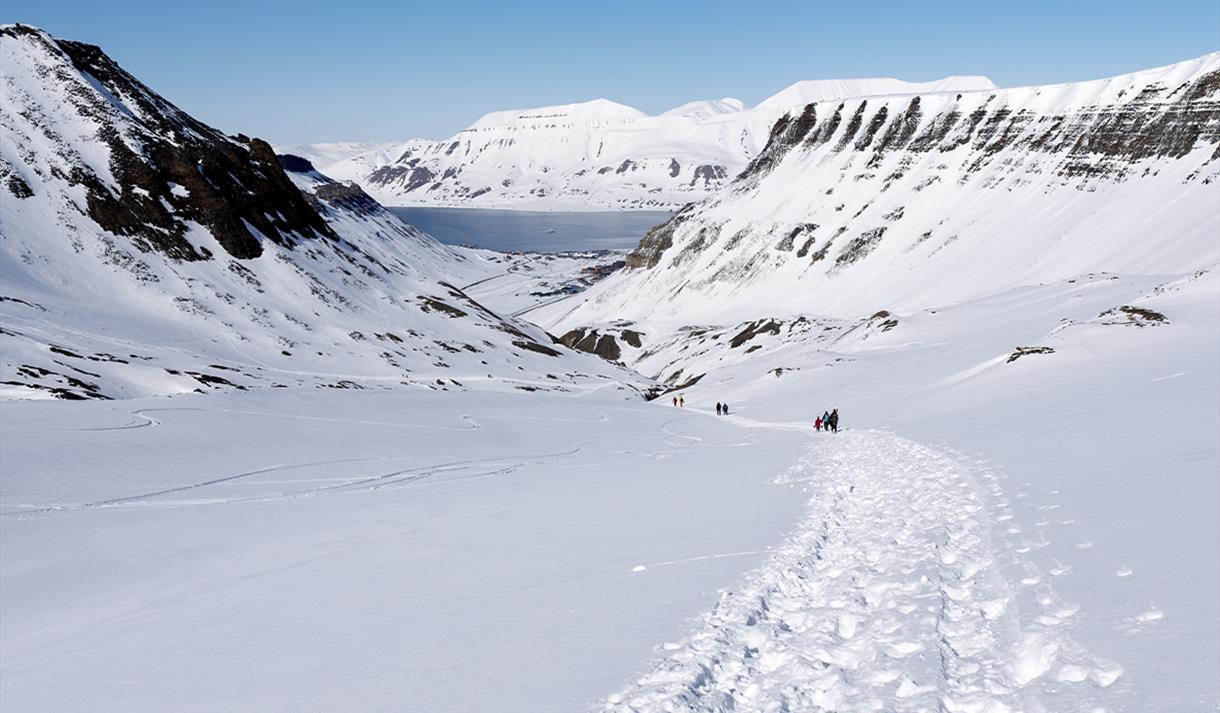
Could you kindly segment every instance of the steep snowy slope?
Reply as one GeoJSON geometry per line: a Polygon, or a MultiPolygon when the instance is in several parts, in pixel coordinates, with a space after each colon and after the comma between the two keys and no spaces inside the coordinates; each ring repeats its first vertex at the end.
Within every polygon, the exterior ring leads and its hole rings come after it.
{"type": "Polygon", "coordinates": [[[566,329],[619,320],[649,320],[650,325],[717,324],[809,312],[842,317],[864,317],[882,308],[900,311],[949,304],[1007,287],[1056,280],[1088,272],[1187,273],[1216,264],[1220,250],[1220,53],[1171,66],[1099,81],[987,92],[865,98],[814,103],[779,120],[766,147],[726,192],[683,211],[648,235],[628,260],[629,269],[590,292],[587,300],[565,315],[550,317],[566,329]]]}
{"type": "Polygon", "coordinates": [[[472,253],[452,250],[398,220],[358,188],[329,180],[300,157],[279,157],[261,140],[225,136],[182,113],[129,75],[94,46],[56,39],[28,26],[0,27],[4,101],[0,119],[0,268],[3,278],[0,306],[4,332],[0,377],[6,396],[125,397],[206,389],[299,383],[352,388],[381,383],[453,388],[487,381],[505,388],[570,388],[632,377],[558,346],[542,330],[496,315],[467,297],[458,287],[500,270],[472,253]]]}
{"type": "Polygon", "coordinates": [[[761,149],[774,122],[786,112],[815,100],[886,94],[982,90],[995,87],[983,77],[951,77],[933,82],[913,83],[892,79],[835,80],[798,82],[748,111],[738,99],[692,102],[655,116],[603,99],[577,104],[491,113],[445,141],[410,141],[392,161],[384,161],[384,152],[366,153],[319,167],[329,175],[355,181],[386,204],[549,209],[640,209],[673,208],[709,195],[738,173],[761,149]]]}

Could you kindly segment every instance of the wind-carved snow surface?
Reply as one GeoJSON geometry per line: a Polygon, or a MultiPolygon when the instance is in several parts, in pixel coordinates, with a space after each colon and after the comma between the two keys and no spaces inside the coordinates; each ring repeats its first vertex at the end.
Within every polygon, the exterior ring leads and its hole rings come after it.
{"type": "Polygon", "coordinates": [[[882,431],[852,431],[811,443],[800,463],[781,475],[779,482],[805,485],[811,507],[794,534],[757,570],[744,576],[740,590],[727,591],[684,642],[663,645],[664,656],[655,669],[607,700],[607,711],[799,710],[979,711],[1091,710],[1100,703],[1095,690],[1111,685],[1122,672],[1118,665],[1091,657],[1059,627],[1076,609],[1058,598],[1036,566],[1002,547],[997,551],[987,500],[1002,499],[1001,487],[985,465],[970,463],[944,452],[882,431]],[[1036,590],[1036,606],[1024,611],[1017,603],[1020,588],[1036,590]],[[1010,581],[1006,572],[1022,566],[1028,584],[1010,581]]]}
{"type": "Polygon", "coordinates": [[[548,107],[492,112],[447,140],[433,141],[417,139],[390,146],[380,144],[341,159],[349,145],[323,144],[300,146],[299,152],[320,159],[319,168],[335,178],[355,181],[378,200],[389,205],[406,205],[533,209],[537,210],[666,209],[704,198],[728,183],[763,147],[777,118],[810,102],[852,97],[991,90],[995,86],[984,77],[952,77],[921,83],[886,78],[806,81],[796,83],[750,109],[735,98],[691,102],[655,116],[606,99],[548,107]]]}

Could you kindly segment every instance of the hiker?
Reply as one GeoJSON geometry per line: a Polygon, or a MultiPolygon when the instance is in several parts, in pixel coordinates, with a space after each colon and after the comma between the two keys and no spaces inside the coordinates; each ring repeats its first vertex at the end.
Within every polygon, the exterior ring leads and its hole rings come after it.
{"type": "Polygon", "coordinates": [[[829,420],[831,431],[837,433],[838,429],[838,422],[839,418],[837,408],[831,411],[829,420]]]}
{"type": "Polygon", "coordinates": [[[729,415],[729,408],[727,403],[724,403],[722,406],[723,415],[729,415]]]}
{"type": "Polygon", "coordinates": [[[824,412],[820,419],[822,423],[824,429],[828,431],[830,430],[830,415],[828,411],[824,411],[824,412]]]}
{"type": "Polygon", "coordinates": [[[715,406],[717,415],[722,415],[722,405],[718,401],[715,406]]]}
{"type": "Polygon", "coordinates": [[[680,395],[678,398],[678,404],[680,407],[684,407],[684,396],[680,395]]]}
{"type": "Polygon", "coordinates": [[[820,416],[815,419],[814,425],[816,431],[820,432],[822,428],[822,419],[820,416]]]}
{"type": "Polygon", "coordinates": [[[673,398],[673,406],[676,407],[678,406],[678,398],[679,397],[675,396],[673,398]]]}

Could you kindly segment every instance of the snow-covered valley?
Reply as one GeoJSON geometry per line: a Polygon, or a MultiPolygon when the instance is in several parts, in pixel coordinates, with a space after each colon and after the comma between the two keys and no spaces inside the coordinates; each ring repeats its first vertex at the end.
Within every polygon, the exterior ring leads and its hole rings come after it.
{"type": "MultiPolygon", "coordinates": [[[[364,190],[317,169],[359,147],[332,146],[278,155],[261,140],[221,134],[174,107],[94,48],[12,24],[0,27],[0,322],[0,707],[6,711],[331,710],[1135,712],[1218,709],[1220,695],[1220,54],[1108,80],[1008,90],[948,84],[804,83],[774,99],[716,190],[665,193],[657,206],[704,197],[652,231],[631,254],[508,254],[447,246],[399,220],[364,190]],[[836,408],[840,432],[814,430],[814,419],[836,408]]],[[[658,118],[610,111],[659,150],[701,152],[650,126],[706,127],[760,111],[729,100],[687,106],[658,118]]],[[[512,114],[481,122],[490,145],[517,152],[505,131],[548,131],[564,121],[512,114]]],[[[633,190],[603,182],[582,187],[607,205],[640,207],[633,190]]],[[[418,148],[440,176],[444,144],[418,148]]],[[[593,131],[611,147],[624,127],[593,131]]]]}

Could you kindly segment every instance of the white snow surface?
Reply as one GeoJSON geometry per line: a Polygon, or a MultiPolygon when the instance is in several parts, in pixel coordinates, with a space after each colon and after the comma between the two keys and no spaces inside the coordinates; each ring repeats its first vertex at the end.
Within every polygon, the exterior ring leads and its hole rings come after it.
{"type": "Polygon", "coordinates": [[[699,413],[680,414],[607,396],[321,392],[290,389],[104,403],[4,402],[3,492],[0,496],[0,595],[4,602],[0,704],[5,710],[48,711],[88,708],[99,711],[584,710],[630,675],[659,637],[679,637],[687,615],[705,608],[737,571],[762,561],[798,514],[803,498],[767,482],[800,452],[798,434],[743,431],[699,413]]]}
{"type": "Polygon", "coordinates": [[[488,113],[451,138],[439,141],[413,140],[396,145],[391,153],[382,148],[326,163],[327,149],[304,147],[303,153],[323,161],[317,168],[336,178],[355,181],[386,205],[448,206],[542,210],[669,209],[710,195],[734,177],[762,148],[776,119],[813,101],[880,95],[991,90],[995,86],[984,77],[950,77],[931,82],[915,83],[892,79],[825,80],[798,82],[749,109],[737,98],[689,102],[657,116],[605,99],[572,104],[488,113]]]}

